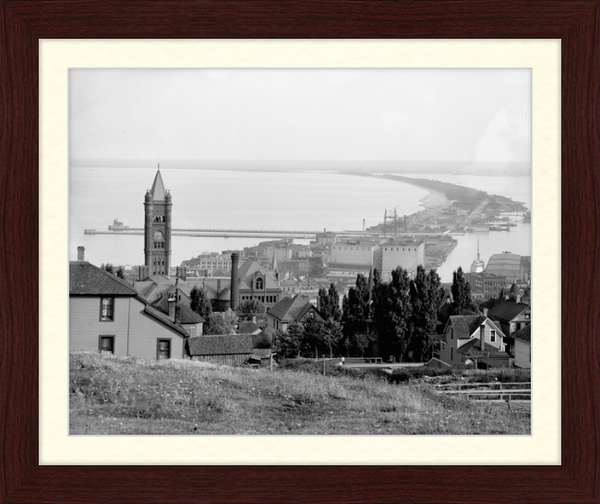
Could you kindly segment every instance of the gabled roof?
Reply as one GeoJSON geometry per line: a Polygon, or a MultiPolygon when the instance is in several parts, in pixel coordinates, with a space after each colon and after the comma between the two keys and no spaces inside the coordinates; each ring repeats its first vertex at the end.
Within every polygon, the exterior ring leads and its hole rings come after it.
{"type": "Polygon", "coordinates": [[[499,336],[504,336],[504,333],[499,323],[488,318],[490,317],[474,315],[456,315],[449,318],[448,324],[452,326],[456,338],[461,339],[467,339],[472,337],[472,336],[479,327],[487,321],[493,328],[499,332],[499,336]]]}
{"type": "Polygon", "coordinates": [[[514,333],[513,333],[512,337],[516,339],[518,339],[525,342],[531,342],[531,324],[528,324],[527,326],[514,333]]]}
{"type": "Polygon", "coordinates": [[[241,333],[254,335],[255,334],[260,334],[262,331],[261,327],[257,324],[251,321],[241,321],[238,325],[238,329],[241,333]]]}
{"type": "Polygon", "coordinates": [[[506,300],[501,303],[496,305],[487,312],[489,316],[499,320],[508,322],[516,317],[525,310],[530,308],[529,305],[522,303],[517,303],[513,300],[506,300]]]}
{"type": "Polygon", "coordinates": [[[510,358],[508,354],[491,345],[487,343],[484,343],[484,351],[482,351],[480,347],[480,343],[479,339],[472,339],[458,348],[458,352],[462,354],[466,355],[470,357],[484,357],[488,355],[492,356],[505,356],[506,358],[510,358]]]}
{"type": "Polygon", "coordinates": [[[222,355],[243,354],[251,355],[253,352],[252,339],[250,335],[217,335],[213,336],[202,336],[192,337],[188,339],[188,347],[191,356],[222,355]]]}
{"type": "Polygon", "coordinates": [[[293,297],[286,297],[281,300],[272,307],[267,310],[267,314],[284,322],[293,322],[302,319],[312,308],[320,316],[318,310],[316,310],[307,297],[301,294],[298,294],[293,297]]]}
{"type": "Polygon", "coordinates": [[[128,282],[93,265],[86,261],[72,261],[70,264],[70,278],[69,295],[92,295],[117,296],[121,295],[126,296],[136,296],[137,292],[128,282]]]}
{"type": "Polygon", "coordinates": [[[487,317],[474,315],[455,315],[449,317],[448,324],[452,326],[455,338],[462,339],[469,339],[479,326],[485,321],[487,317]]]}
{"type": "Polygon", "coordinates": [[[188,334],[183,327],[175,323],[165,314],[145,303],[144,312],[180,333],[186,337],[188,336],[188,334]]]}
{"type": "Polygon", "coordinates": [[[160,171],[157,171],[152,187],[150,191],[153,201],[164,201],[166,196],[165,187],[161,175],[160,171]]]}
{"type": "Polygon", "coordinates": [[[282,291],[273,273],[262,268],[258,262],[251,258],[249,258],[238,268],[238,274],[240,281],[239,286],[240,290],[252,290],[252,284],[256,274],[258,273],[264,280],[265,290],[277,290],[282,291]]]}
{"type": "Polygon", "coordinates": [[[189,306],[181,303],[178,307],[178,322],[181,324],[194,324],[201,323],[205,321],[201,316],[192,310],[189,306]]]}
{"type": "Polygon", "coordinates": [[[271,355],[272,349],[269,348],[265,349],[254,348],[252,357],[256,360],[265,359],[269,359],[271,355]]]}

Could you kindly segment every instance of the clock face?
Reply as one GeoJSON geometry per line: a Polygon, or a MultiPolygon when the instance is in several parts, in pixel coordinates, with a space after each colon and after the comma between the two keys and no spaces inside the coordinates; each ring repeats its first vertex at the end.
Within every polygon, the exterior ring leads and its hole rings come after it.
{"type": "Polygon", "coordinates": [[[153,236],[155,240],[162,240],[163,238],[163,233],[160,231],[155,231],[153,236]]]}

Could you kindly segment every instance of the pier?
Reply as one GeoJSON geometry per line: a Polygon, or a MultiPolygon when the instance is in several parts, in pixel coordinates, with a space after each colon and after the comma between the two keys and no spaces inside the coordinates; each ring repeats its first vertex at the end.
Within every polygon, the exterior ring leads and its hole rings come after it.
{"type": "MultiPolygon", "coordinates": [[[[275,238],[316,239],[318,231],[307,231],[301,230],[297,231],[281,230],[254,230],[232,229],[190,229],[174,228],[171,232],[172,236],[214,237],[233,238],[275,238]]],[[[144,235],[144,228],[131,228],[105,231],[93,229],[85,229],[84,233],[87,235],[144,235]]]]}

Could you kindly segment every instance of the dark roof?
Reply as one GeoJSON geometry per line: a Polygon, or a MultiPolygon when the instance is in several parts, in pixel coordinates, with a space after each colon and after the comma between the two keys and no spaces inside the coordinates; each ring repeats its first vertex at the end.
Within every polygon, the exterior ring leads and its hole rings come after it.
{"type": "Polygon", "coordinates": [[[218,355],[246,354],[251,355],[253,352],[252,339],[250,335],[226,335],[204,336],[191,337],[188,340],[189,351],[191,356],[218,355]]]}
{"type": "Polygon", "coordinates": [[[152,317],[160,321],[183,335],[187,337],[188,335],[187,331],[183,327],[178,324],[174,323],[167,315],[147,304],[146,303],[143,311],[152,317]]]}
{"type": "Polygon", "coordinates": [[[509,355],[505,352],[503,352],[497,348],[487,343],[484,343],[484,351],[482,352],[480,348],[480,340],[474,338],[458,348],[459,353],[467,355],[471,357],[484,357],[488,355],[488,354],[498,356],[506,356],[508,359],[509,355]]]}
{"type": "Polygon", "coordinates": [[[465,339],[469,338],[484,321],[488,317],[473,315],[455,315],[449,317],[449,323],[452,327],[454,331],[454,335],[456,338],[465,339]]]}
{"type": "Polygon", "coordinates": [[[470,338],[477,329],[479,327],[487,321],[504,337],[504,332],[499,323],[485,316],[471,315],[457,315],[450,317],[449,322],[452,326],[454,330],[454,335],[458,338],[463,339],[470,338]]]}
{"type": "MultiPolygon", "coordinates": [[[[313,307],[308,298],[300,294],[295,295],[297,296],[284,298],[277,303],[272,307],[268,309],[267,313],[277,319],[287,322],[292,322],[300,320],[313,307]]],[[[315,308],[315,310],[318,315],[318,311],[315,308]]]]}
{"type": "Polygon", "coordinates": [[[517,303],[513,300],[505,300],[505,301],[495,306],[488,311],[489,316],[502,321],[509,321],[513,319],[525,310],[530,308],[527,304],[521,303],[517,303]]]}
{"type": "Polygon", "coordinates": [[[512,334],[512,337],[519,340],[527,342],[531,342],[531,324],[528,324],[527,326],[512,334]]]}
{"type": "Polygon", "coordinates": [[[185,305],[179,305],[178,320],[181,324],[195,324],[200,323],[205,321],[201,316],[192,310],[189,306],[185,305]]]}
{"type": "Polygon", "coordinates": [[[241,321],[238,325],[238,330],[242,333],[249,334],[253,334],[262,332],[262,331],[261,327],[257,324],[251,321],[241,321]]]}
{"type": "Polygon", "coordinates": [[[268,348],[266,349],[262,349],[254,348],[252,357],[261,359],[270,358],[272,350],[268,348]]]}
{"type": "Polygon", "coordinates": [[[113,295],[136,296],[137,292],[128,282],[93,265],[86,261],[74,261],[70,263],[70,278],[69,295],[113,295]]]}

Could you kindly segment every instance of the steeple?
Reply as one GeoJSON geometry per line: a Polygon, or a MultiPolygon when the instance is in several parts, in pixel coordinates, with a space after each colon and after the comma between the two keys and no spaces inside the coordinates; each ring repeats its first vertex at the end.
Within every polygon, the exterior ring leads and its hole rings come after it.
{"type": "Polygon", "coordinates": [[[166,193],[164,185],[160,171],[160,166],[159,166],[151,189],[150,191],[153,201],[164,201],[166,198],[166,193]]]}

